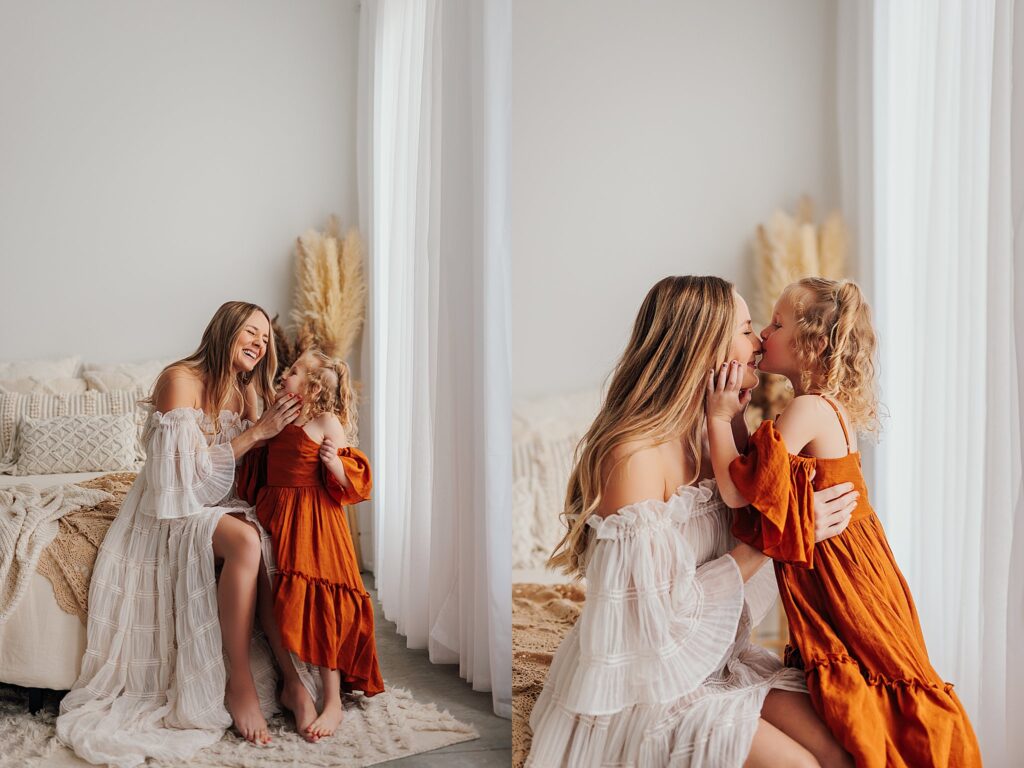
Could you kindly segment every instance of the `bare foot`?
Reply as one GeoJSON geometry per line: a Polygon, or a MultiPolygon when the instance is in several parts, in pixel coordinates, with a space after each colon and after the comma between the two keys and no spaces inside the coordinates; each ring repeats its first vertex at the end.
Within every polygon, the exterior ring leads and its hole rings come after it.
{"type": "Polygon", "coordinates": [[[342,720],[344,715],[343,707],[339,698],[338,700],[327,703],[315,721],[309,726],[308,731],[314,736],[318,738],[331,736],[342,720]]]}
{"type": "Polygon", "coordinates": [[[316,711],[314,703],[305,686],[297,679],[294,683],[285,683],[280,698],[281,704],[293,713],[296,723],[296,730],[306,740],[312,742],[318,741],[318,737],[312,735],[309,731],[309,727],[316,718],[316,711]]]}
{"type": "Polygon", "coordinates": [[[262,745],[268,743],[271,739],[268,729],[267,723],[260,710],[259,703],[255,688],[251,680],[237,680],[229,679],[226,692],[226,705],[232,717],[235,727],[242,737],[253,743],[262,745]]]}

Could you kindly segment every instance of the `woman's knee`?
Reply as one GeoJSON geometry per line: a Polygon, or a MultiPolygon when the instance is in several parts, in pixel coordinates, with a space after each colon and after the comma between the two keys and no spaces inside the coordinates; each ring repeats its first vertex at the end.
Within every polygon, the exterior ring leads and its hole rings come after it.
{"type": "Polygon", "coordinates": [[[219,550],[216,554],[226,561],[254,568],[258,567],[261,555],[261,544],[259,532],[254,525],[244,521],[226,515],[218,526],[219,550]]]}

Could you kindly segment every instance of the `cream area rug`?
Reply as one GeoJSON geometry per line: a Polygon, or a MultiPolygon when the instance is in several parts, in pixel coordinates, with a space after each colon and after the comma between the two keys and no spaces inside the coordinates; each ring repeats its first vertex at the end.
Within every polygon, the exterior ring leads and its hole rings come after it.
{"type": "MultiPolygon", "coordinates": [[[[292,720],[276,715],[270,722],[272,743],[264,747],[253,746],[230,731],[214,746],[199,752],[188,762],[146,762],[151,768],[278,768],[298,766],[336,766],[346,768],[369,766],[478,738],[475,728],[454,718],[446,711],[438,711],[435,705],[417,702],[406,689],[389,687],[385,692],[371,698],[345,696],[345,718],[333,737],[310,745],[295,733],[292,720]]],[[[28,714],[26,694],[23,689],[0,685],[0,766],[26,766],[55,768],[91,766],[55,739],[56,695],[48,699],[45,707],[35,715],[28,714]]]]}

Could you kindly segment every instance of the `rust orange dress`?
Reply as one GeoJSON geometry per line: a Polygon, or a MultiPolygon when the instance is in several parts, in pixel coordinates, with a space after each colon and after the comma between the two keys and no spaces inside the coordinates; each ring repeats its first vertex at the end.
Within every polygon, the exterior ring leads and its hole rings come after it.
{"type": "Polygon", "coordinates": [[[895,561],[881,525],[868,500],[859,453],[850,452],[847,429],[835,404],[823,397],[835,409],[847,439],[848,455],[829,459],[790,455],[773,422],[766,420],[750,438],[748,453],[730,464],[730,476],[752,506],[739,510],[732,529],[735,536],[773,558],[781,597],[789,623],[790,643],[786,650],[786,665],[803,669],[814,708],[860,768],[980,767],[981,757],[972,726],[951,684],[944,682],[930,664],[916,609],[906,582],[895,561]],[[814,544],[813,491],[850,481],[861,495],[848,528],[839,535],[814,544]]]}
{"type": "Polygon", "coordinates": [[[338,451],[351,487],[345,490],[319,459],[319,446],[301,427],[290,423],[264,446],[247,452],[237,472],[237,494],[255,507],[257,518],[272,538],[277,570],[274,585],[274,611],[285,647],[307,663],[341,671],[342,690],[374,695],[384,690],[376,652],[372,603],[359,574],[354,548],[343,507],[369,498],[373,480],[366,455],[351,446],[338,451]]]}

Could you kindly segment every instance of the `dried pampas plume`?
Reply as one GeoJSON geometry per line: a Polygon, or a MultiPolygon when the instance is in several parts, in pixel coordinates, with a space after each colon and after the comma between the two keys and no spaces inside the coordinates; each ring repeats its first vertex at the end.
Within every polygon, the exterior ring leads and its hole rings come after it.
{"type": "Polygon", "coordinates": [[[342,238],[337,218],[332,215],[324,232],[309,231],[297,239],[295,255],[296,286],[291,316],[298,333],[297,347],[303,350],[314,344],[331,356],[344,360],[351,354],[362,326],[365,309],[366,287],[363,271],[361,238],[353,228],[342,238]]]}
{"type": "MultiPolygon", "coordinates": [[[[814,206],[810,198],[802,197],[793,215],[780,210],[772,214],[767,223],[757,227],[753,245],[757,288],[753,310],[755,322],[762,327],[770,321],[774,304],[786,286],[804,277],[813,276],[840,279],[845,276],[848,239],[844,220],[838,212],[830,213],[819,227],[815,223],[814,206]]],[[[792,396],[792,389],[785,377],[761,373],[762,384],[754,391],[752,401],[746,412],[748,425],[754,430],[764,418],[770,418],[783,410],[792,396]]]]}

